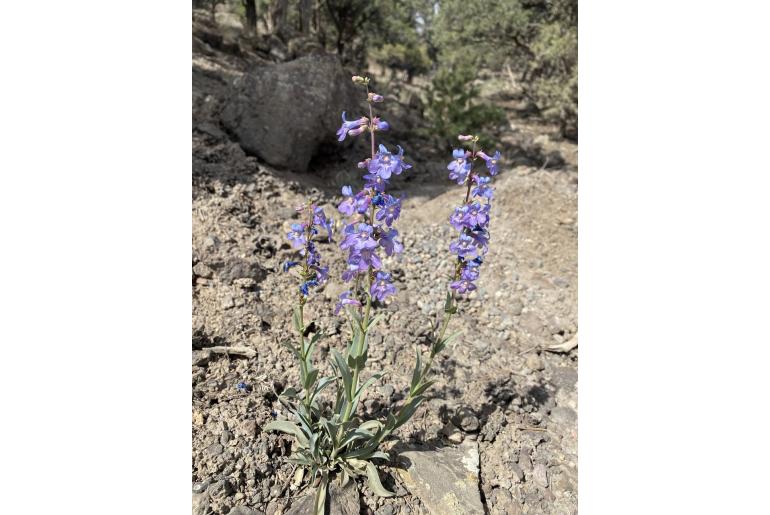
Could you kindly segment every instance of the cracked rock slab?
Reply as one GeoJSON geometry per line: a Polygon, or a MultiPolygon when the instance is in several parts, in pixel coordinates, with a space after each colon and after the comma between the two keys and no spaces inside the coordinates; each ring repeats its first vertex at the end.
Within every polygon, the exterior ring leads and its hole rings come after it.
{"type": "Polygon", "coordinates": [[[479,492],[479,455],[477,442],[467,441],[456,447],[426,448],[405,450],[399,453],[399,462],[405,468],[397,470],[407,489],[420,500],[430,513],[436,515],[483,515],[484,511],[479,492]]]}
{"type": "MultiPolygon", "coordinates": [[[[358,491],[354,481],[352,480],[344,487],[340,487],[334,479],[330,484],[327,493],[327,505],[330,515],[359,515],[360,511],[360,500],[358,491]]],[[[313,489],[312,493],[305,495],[294,502],[286,513],[286,515],[315,515],[314,508],[315,492],[313,489]]]]}

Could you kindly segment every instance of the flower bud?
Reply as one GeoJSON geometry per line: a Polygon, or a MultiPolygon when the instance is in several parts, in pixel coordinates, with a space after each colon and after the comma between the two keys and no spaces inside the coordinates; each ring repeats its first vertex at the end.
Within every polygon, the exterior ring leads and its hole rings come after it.
{"type": "Polygon", "coordinates": [[[367,126],[361,126],[355,129],[348,131],[348,135],[352,136],[356,136],[362,134],[367,128],[367,126]]]}
{"type": "Polygon", "coordinates": [[[358,84],[364,84],[365,82],[365,78],[357,75],[356,75],[352,77],[352,79],[353,83],[358,84]]]}
{"type": "Polygon", "coordinates": [[[378,103],[383,101],[384,97],[381,95],[369,92],[368,97],[368,101],[378,103]]]}
{"type": "Polygon", "coordinates": [[[367,160],[362,161],[357,164],[357,167],[361,169],[367,168],[369,163],[371,159],[369,158],[365,159],[367,160]]]}
{"type": "Polygon", "coordinates": [[[471,141],[473,138],[473,136],[471,135],[459,135],[458,138],[459,141],[471,141]]]}

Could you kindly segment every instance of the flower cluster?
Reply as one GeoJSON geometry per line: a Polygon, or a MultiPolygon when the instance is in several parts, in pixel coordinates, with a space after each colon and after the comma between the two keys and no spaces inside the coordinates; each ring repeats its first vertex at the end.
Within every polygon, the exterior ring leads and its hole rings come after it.
{"type": "Polygon", "coordinates": [[[455,209],[449,219],[450,225],[460,232],[459,237],[450,244],[449,250],[458,257],[456,271],[450,286],[456,293],[463,294],[477,289],[475,282],[479,276],[479,268],[488,249],[489,237],[490,203],[493,196],[493,188],[489,185],[491,178],[473,171],[473,163],[478,157],[484,160],[490,176],[496,175],[498,171],[498,163],[501,157],[499,150],[491,157],[475,148],[479,137],[462,135],[457,138],[461,141],[472,141],[473,150],[457,149],[453,150],[453,160],[448,164],[449,178],[467,187],[464,204],[455,209]]]}
{"type": "Polygon", "coordinates": [[[328,241],[332,242],[332,234],[333,220],[327,217],[322,208],[311,204],[296,209],[307,218],[303,223],[295,223],[291,225],[291,230],[287,233],[287,237],[293,248],[299,250],[299,254],[305,259],[301,261],[286,261],[283,266],[284,272],[300,264],[301,269],[299,274],[302,280],[299,290],[303,298],[308,297],[310,288],[317,287],[326,281],[328,277],[328,266],[321,266],[321,257],[313,238],[319,234],[319,228],[324,228],[327,234],[328,241]]]}
{"type": "MultiPolygon", "coordinates": [[[[348,184],[342,188],[343,200],[337,208],[349,220],[339,247],[348,251],[347,266],[341,277],[346,282],[355,281],[356,288],[361,277],[369,280],[368,296],[382,302],[396,291],[390,274],[381,271],[382,263],[379,251],[389,256],[402,252],[403,246],[397,238],[399,233],[393,226],[400,215],[401,200],[385,192],[390,179],[411,167],[404,159],[402,147],[397,146],[398,152],[394,154],[381,144],[375,149],[374,132],[389,129],[388,124],[372,114],[371,104],[383,101],[383,96],[368,92],[368,80],[360,78],[359,83],[366,85],[370,112],[370,117],[363,117],[351,122],[347,121],[343,112],[343,124],[337,132],[340,141],[349,135],[356,136],[368,130],[371,135],[372,156],[358,164],[359,168],[365,170],[363,188],[355,194],[348,184]]],[[[344,305],[360,305],[355,291],[347,291],[342,294],[336,307],[336,314],[344,305]]]]}

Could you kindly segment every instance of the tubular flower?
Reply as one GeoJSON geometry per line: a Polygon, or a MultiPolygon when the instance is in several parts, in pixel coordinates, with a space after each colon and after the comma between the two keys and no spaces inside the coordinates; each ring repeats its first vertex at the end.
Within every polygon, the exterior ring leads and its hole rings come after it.
{"type": "Polygon", "coordinates": [[[475,153],[484,160],[489,171],[490,175],[495,176],[498,172],[498,163],[501,158],[501,153],[498,151],[491,157],[486,154],[482,151],[479,151],[475,153]]]}
{"type": "Polygon", "coordinates": [[[361,127],[368,122],[368,117],[362,117],[356,120],[350,121],[346,120],[346,112],[343,111],[342,116],[342,126],[337,131],[338,141],[343,141],[347,135],[355,136],[362,132],[361,127]]]}
{"type": "Polygon", "coordinates": [[[383,302],[387,297],[396,293],[396,288],[392,285],[390,273],[378,272],[370,289],[370,293],[374,299],[383,302]]]}
{"type": "Polygon", "coordinates": [[[471,169],[471,163],[467,161],[468,153],[462,149],[455,149],[453,152],[453,160],[447,165],[447,169],[450,170],[449,178],[456,181],[459,184],[463,184],[465,181],[471,169]]]}

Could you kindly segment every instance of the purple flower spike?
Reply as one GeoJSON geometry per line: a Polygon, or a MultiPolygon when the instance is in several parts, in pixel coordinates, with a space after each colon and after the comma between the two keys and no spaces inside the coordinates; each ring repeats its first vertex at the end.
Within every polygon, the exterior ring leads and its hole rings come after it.
{"type": "Polygon", "coordinates": [[[396,293],[396,288],[392,283],[390,273],[378,272],[371,286],[370,293],[374,299],[383,302],[387,297],[396,293]]]}
{"type": "Polygon", "coordinates": [[[345,291],[339,296],[339,300],[335,307],[334,314],[338,315],[341,309],[345,306],[350,305],[361,306],[361,303],[357,300],[351,297],[352,294],[351,291],[345,291]]]}

